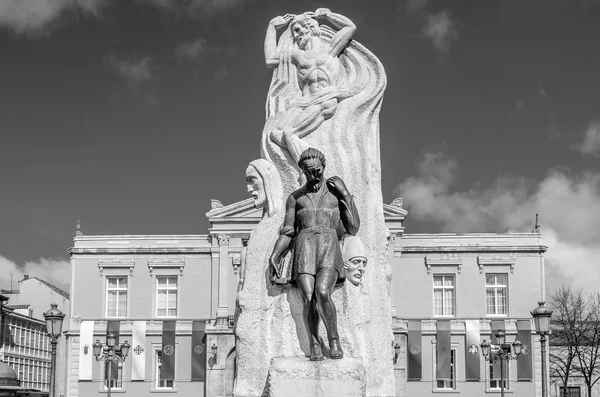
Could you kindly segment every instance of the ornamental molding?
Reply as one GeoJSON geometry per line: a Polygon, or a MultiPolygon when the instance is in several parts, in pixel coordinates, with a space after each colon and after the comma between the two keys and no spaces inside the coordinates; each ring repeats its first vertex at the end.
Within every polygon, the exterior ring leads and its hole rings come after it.
{"type": "Polygon", "coordinates": [[[170,258],[166,257],[160,258],[155,257],[148,259],[148,265],[150,277],[154,275],[154,269],[179,269],[180,276],[181,274],[182,276],[185,265],[185,258],[170,258]]]}
{"type": "Polygon", "coordinates": [[[460,275],[462,270],[463,259],[462,255],[446,254],[447,255],[431,256],[425,256],[425,263],[427,271],[427,274],[431,274],[431,266],[457,266],[457,271],[460,275]]]}
{"type": "Polygon", "coordinates": [[[116,256],[111,258],[107,257],[104,257],[99,260],[98,265],[100,273],[100,277],[104,275],[105,269],[124,269],[129,268],[129,274],[133,277],[133,272],[135,265],[135,261],[133,257],[118,257],[116,256]]]}
{"type": "Polygon", "coordinates": [[[227,234],[218,234],[218,240],[219,246],[228,245],[229,245],[229,235],[227,234]]]}
{"type": "Polygon", "coordinates": [[[497,255],[489,256],[485,256],[479,255],[477,258],[480,275],[484,273],[484,266],[488,265],[505,266],[510,266],[510,272],[514,273],[515,264],[516,262],[516,258],[514,255],[508,256],[501,256],[497,255]]]}

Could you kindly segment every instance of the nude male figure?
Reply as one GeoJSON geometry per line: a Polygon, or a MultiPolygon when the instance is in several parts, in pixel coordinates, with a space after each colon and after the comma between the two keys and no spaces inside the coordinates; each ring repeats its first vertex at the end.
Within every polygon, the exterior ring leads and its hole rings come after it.
{"type": "Polygon", "coordinates": [[[282,116],[271,134],[271,139],[279,145],[288,149],[295,161],[299,160],[300,154],[309,146],[300,139],[314,131],[326,120],[332,117],[336,110],[339,98],[338,81],[341,65],[338,57],[350,40],[356,30],[356,26],[347,18],[324,8],[320,8],[313,12],[307,12],[298,16],[291,14],[276,17],[271,20],[267,29],[264,46],[266,64],[270,67],[278,66],[281,58],[277,48],[276,34],[278,29],[290,25],[293,42],[290,55],[291,61],[296,68],[297,79],[302,96],[292,103],[282,116]],[[338,30],[328,44],[320,38],[318,19],[325,19],[338,30]]]}

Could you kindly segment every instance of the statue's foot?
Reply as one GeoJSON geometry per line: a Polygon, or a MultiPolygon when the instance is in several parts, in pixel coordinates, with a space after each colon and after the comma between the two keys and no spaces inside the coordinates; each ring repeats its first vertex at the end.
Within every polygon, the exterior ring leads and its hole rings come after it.
{"type": "Polygon", "coordinates": [[[339,340],[338,338],[333,338],[329,340],[330,344],[330,358],[333,359],[342,359],[343,357],[343,352],[340,345],[339,340]]]}
{"type": "Polygon", "coordinates": [[[313,343],[312,342],[311,347],[310,361],[321,361],[325,358],[324,357],[322,353],[321,348],[319,343],[313,343]]]}

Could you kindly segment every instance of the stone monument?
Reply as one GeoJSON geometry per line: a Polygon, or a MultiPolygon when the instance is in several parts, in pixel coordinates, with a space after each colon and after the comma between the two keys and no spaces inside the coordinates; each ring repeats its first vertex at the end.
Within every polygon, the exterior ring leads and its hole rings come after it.
{"type": "Polygon", "coordinates": [[[239,314],[235,328],[237,365],[234,395],[238,397],[324,395],[337,390],[347,396],[394,396],[394,386],[390,293],[391,272],[386,257],[386,230],[383,217],[379,141],[379,114],[386,82],[385,73],[379,59],[352,38],[357,28],[348,18],[323,8],[296,16],[289,14],[271,19],[267,31],[264,45],[266,65],[274,68],[267,98],[266,120],[261,139],[261,164],[278,172],[270,174],[280,183],[281,191],[275,183],[260,183],[265,177],[249,167],[246,172],[248,188],[257,206],[265,205],[264,214],[248,242],[242,279],[237,298],[239,314]],[[323,206],[303,195],[312,188],[315,195],[327,196],[323,206]],[[321,218],[306,218],[298,213],[312,201],[312,214],[321,218]],[[320,253],[307,255],[306,241],[311,241],[320,253]],[[322,154],[325,163],[319,155],[303,158],[308,148],[322,154]],[[341,249],[340,240],[359,238],[360,247],[356,240],[341,249]],[[321,305],[314,290],[322,289],[321,305]],[[342,251],[348,251],[352,258],[345,257],[342,251]],[[363,271],[368,259],[369,271],[363,271]],[[349,283],[342,282],[348,274],[349,283]]]}

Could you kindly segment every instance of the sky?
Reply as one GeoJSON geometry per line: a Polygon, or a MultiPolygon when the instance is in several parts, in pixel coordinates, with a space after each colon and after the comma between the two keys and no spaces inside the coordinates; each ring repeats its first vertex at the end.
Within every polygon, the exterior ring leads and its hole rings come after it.
{"type": "Polygon", "coordinates": [[[264,65],[263,42],[267,25],[274,16],[315,10],[324,6],[351,19],[358,26],[354,37],[378,57],[386,69],[388,81],[380,117],[383,198],[386,203],[402,196],[407,210],[406,233],[531,232],[538,212],[546,253],[547,285],[550,293],[562,282],[591,293],[599,290],[600,227],[600,51],[600,0],[409,0],[297,1],[281,0],[0,0],[0,288],[7,288],[25,274],[37,276],[68,290],[70,276],[67,249],[72,246],[77,216],[85,234],[206,234],[211,199],[218,199],[225,205],[248,198],[243,174],[248,163],[260,156],[259,143],[264,121],[264,103],[272,72],[264,65]]]}

